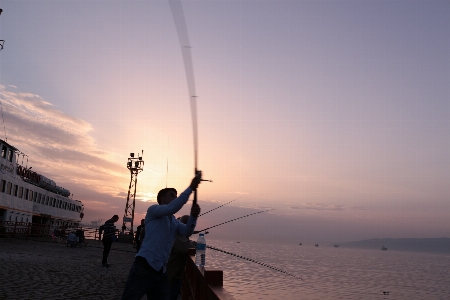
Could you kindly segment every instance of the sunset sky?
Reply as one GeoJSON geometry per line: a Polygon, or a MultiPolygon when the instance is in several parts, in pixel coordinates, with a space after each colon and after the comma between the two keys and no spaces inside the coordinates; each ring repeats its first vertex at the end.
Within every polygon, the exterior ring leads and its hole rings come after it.
{"type": "MultiPolygon", "coordinates": [[[[329,242],[390,237],[450,237],[450,1],[380,1],[182,0],[190,40],[197,94],[198,136],[198,166],[212,183],[201,183],[198,198],[204,212],[237,198],[237,200],[200,218],[197,229],[201,229],[245,215],[270,208],[274,210],[242,219],[210,230],[211,238],[329,242]]],[[[3,117],[0,136],[29,156],[27,165],[72,192],[85,206],[84,223],[117,215],[123,216],[130,177],[126,164],[129,153],[144,150],[145,169],[138,177],[136,220],[142,219],[148,206],[155,203],[155,194],[167,185],[183,191],[189,184],[194,172],[193,134],[187,82],[174,20],[167,0],[135,1],[77,1],[3,0],[0,4],[0,39],[6,40],[0,55],[0,98],[3,117]]]]}

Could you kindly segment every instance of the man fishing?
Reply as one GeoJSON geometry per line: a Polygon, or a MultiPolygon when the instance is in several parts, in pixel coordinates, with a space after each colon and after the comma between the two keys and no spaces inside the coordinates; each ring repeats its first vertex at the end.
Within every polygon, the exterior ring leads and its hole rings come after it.
{"type": "Polygon", "coordinates": [[[140,249],[136,256],[128,277],[124,291],[122,296],[122,300],[140,300],[146,294],[148,299],[169,299],[170,292],[170,288],[166,272],[166,267],[174,240],[177,234],[188,237],[192,234],[195,228],[198,215],[200,214],[200,207],[195,201],[191,208],[190,215],[187,224],[183,224],[172,215],[179,211],[188,200],[191,193],[196,190],[201,180],[201,173],[198,173],[193,179],[189,187],[177,198],[177,191],[173,188],[167,188],[160,190],[157,196],[158,204],[153,205],[148,208],[144,223],[145,225],[145,236],[140,249]]]}

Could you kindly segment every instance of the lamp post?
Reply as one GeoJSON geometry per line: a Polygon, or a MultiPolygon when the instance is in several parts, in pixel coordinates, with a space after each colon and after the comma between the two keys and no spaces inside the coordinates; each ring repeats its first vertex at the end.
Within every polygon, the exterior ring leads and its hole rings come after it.
{"type": "Polygon", "coordinates": [[[130,171],[130,175],[131,175],[128,192],[126,204],[123,218],[122,233],[123,235],[125,232],[125,230],[129,229],[129,234],[133,236],[133,226],[135,206],[135,201],[137,182],[137,177],[139,173],[143,171],[144,163],[142,159],[143,153],[142,149],[142,154],[135,157],[135,153],[130,153],[130,157],[128,158],[127,167],[130,171]],[[127,223],[130,223],[130,228],[127,227],[127,223]]]}

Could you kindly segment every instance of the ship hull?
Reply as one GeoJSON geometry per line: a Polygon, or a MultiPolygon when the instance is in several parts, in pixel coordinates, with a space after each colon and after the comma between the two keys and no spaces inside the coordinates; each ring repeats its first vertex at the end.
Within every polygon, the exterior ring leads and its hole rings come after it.
{"type": "Polygon", "coordinates": [[[6,222],[10,221],[13,222],[36,223],[48,225],[52,228],[65,227],[76,227],[81,221],[83,214],[84,207],[81,201],[74,200],[66,196],[67,192],[62,195],[50,190],[50,187],[39,185],[39,176],[44,177],[24,167],[17,163],[16,153],[19,153],[17,149],[1,139],[0,146],[1,151],[0,160],[0,221],[6,222]]]}

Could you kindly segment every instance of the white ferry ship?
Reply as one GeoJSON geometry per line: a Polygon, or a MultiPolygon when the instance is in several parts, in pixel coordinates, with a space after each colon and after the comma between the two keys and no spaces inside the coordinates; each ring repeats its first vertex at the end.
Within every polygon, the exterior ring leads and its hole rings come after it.
{"type": "Polygon", "coordinates": [[[84,215],[83,213],[84,207],[81,201],[70,199],[70,191],[56,185],[54,181],[46,177],[31,170],[32,166],[28,168],[18,163],[21,152],[16,148],[5,141],[0,139],[0,223],[9,221],[13,222],[34,223],[45,225],[49,225],[50,229],[62,227],[77,227],[84,215]]]}

